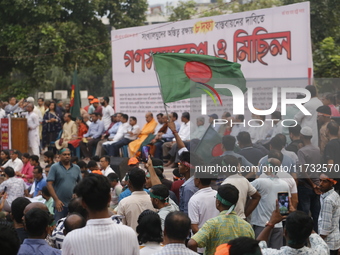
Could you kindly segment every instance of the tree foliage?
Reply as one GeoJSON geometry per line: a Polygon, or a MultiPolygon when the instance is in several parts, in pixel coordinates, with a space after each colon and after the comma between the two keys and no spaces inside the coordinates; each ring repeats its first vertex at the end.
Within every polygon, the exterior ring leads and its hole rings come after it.
{"type": "Polygon", "coordinates": [[[198,15],[197,14],[196,2],[194,0],[190,0],[188,1],[179,1],[177,7],[171,6],[168,7],[171,14],[169,18],[169,21],[175,21],[191,19],[194,15],[198,15]]]}
{"type": "Polygon", "coordinates": [[[31,0],[1,0],[0,5],[0,54],[1,58],[0,65],[0,94],[2,98],[12,95],[26,96],[36,88],[47,89],[56,85],[59,78],[54,76],[65,72],[67,77],[78,65],[80,72],[89,70],[100,76],[105,75],[110,68],[110,28],[103,24],[100,17],[106,15],[110,21],[110,25],[119,28],[141,25],[145,19],[145,12],[147,8],[146,0],[60,0],[56,1],[46,0],[35,1],[31,0]]]}

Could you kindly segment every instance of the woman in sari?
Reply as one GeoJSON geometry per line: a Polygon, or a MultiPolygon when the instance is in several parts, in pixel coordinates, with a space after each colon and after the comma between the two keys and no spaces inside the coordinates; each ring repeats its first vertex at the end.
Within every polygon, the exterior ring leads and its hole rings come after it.
{"type": "Polygon", "coordinates": [[[47,146],[52,142],[56,141],[59,133],[62,128],[61,123],[61,119],[60,115],[56,112],[56,106],[55,102],[51,102],[49,106],[49,108],[44,115],[43,120],[42,140],[44,149],[47,146]]]}

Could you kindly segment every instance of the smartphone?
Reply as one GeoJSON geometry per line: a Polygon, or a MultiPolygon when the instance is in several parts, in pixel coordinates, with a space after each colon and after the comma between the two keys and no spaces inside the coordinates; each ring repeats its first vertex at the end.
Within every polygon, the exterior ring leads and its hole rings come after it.
{"type": "Polygon", "coordinates": [[[6,193],[7,189],[7,186],[5,186],[3,193],[6,193]]]}
{"type": "Polygon", "coordinates": [[[142,149],[142,161],[146,163],[148,160],[148,159],[150,148],[149,146],[143,146],[142,149]]]}
{"type": "Polygon", "coordinates": [[[280,214],[284,216],[289,214],[289,193],[287,192],[278,192],[278,196],[277,194],[278,199],[280,214]]]}

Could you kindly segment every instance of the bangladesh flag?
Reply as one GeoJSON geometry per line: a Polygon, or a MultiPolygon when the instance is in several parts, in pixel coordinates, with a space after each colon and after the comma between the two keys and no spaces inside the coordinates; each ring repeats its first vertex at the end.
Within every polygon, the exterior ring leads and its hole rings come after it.
{"type": "Polygon", "coordinates": [[[81,116],[80,112],[81,102],[80,95],[80,91],[77,76],[77,72],[75,69],[73,76],[73,78],[71,90],[70,107],[71,107],[70,112],[73,119],[74,119],[81,116]]]}
{"type": "Polygon", "coordinates": [[[220,94],[228,96],[232,95],[228,89],[215,89],[214,84],[231,84],[236,86],[241,89],[244,94],[247,90],[246,85],[246,81],[240,68],[240,64],[228,61],[224,59],[206,55],[174,53],[158,53],[153,55],[155,69],[158,75],[160,83],[160,88],[164,102],[165,103],[173,102],[189,98],[199,97],[203,94],[208,94],[215,102],[215,96],[219,101],[222,106],[220,94]]]}
{"type": "Polygon", "coordinates": [[[216,131],[212,125],[211,123],[210,125],[203,136],[195,151],[196,154],[201,157],[206,164],[210,163],[213,158],[222,155],[223,151],[222,150],[222,136],[216,131]]]}

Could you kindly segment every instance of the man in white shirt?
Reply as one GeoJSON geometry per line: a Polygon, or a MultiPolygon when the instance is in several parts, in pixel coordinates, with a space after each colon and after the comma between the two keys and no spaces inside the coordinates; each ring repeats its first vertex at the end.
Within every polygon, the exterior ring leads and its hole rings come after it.
{"type": "Polygon", "coordinates": [[[124,224],[129,226],[135,231],[138,224],[137,221],[139,216],[144,210],[149,209],[153,211],[155,210],[151,202],[150,197],[147,192],[143,190],[144,185],[146,181],[146,176],[144,171],[137,167],[131,169],[128,175],[129,178],[128,185],[129,190],[133,193],[130,196],[126,197],[119,202],[117,214],[123,216],[124,216],[123,221],[124,224]]]}
{"type": "Polygon", "coordinates": [[[312,85],[309,85],[304,88],[311,92],[311,98],[308,102],[303,105],[311,114],[312,115],[306,115],[300,111],[295,115],[294,119],[300,124],[302,128],[305,127],[309,127],[313,130],[311,143],[315,146],[318,147],[318,137],[317,114],[316,110],[318,107],[323,105],[323,103],[317,98],[317,94],[316,87],[312,85]]]}
{"type": "MultiPolygon", "coordinates": [[[[40,155],[39,147],[40,143],[39,130],[39,126],[40,124],[38,115],[34,112],[33,113],[33,109],[34,105],[31,103],[29,103],[26,108],[28,112],[27,118],[28,132],[28,144],[29,150],[28,152],[32,155],[40,155]]],[[[37,110],[40,112],[38,109],[37,110]]]]}
{"type": "Polygon", "coordinates": [[[228,177],[222,182],[221,186],[222,185],[227,184],[232,184],[238,189],[239,193],[239,198],[236,205],[234,209],[238,216],[244,219],[250,215],[257,206],[261,198],[261,196],[254,187],[250,184],[248,180],[239,173],[240,165],[238,160],[235,156],[227,155],[220,158],[221,162],[221,167],[225,166],[229,169],[236,169],[236,172],[229,172],[224,174],[228,177]],[[247,204],[248,199],[249,200],[248,204],[247,204]]]}
{"type": "Polygon", "coordinates": [[[82,204],[88,213],[88,220],[84,228],[73,230],[72,232],[68,233],[63,242],[63,254],[70,255],[91,255],[95,254],[108,255],[114,254],[127,255],[139,255],[139,247],[136,234],[131,228],[117,223],[110,218],[109,212],[107,206],[111,200],[110,189],[110,184],[107,177],[95,174],[91,174],[80,182],[77,191],[77,195],[82,198],[82,204]]]}
{"type": "Polygon", "coordinates": [[[104,98],[100,100],[100,102],[102,106],[102,120],[104,124],[104,128],[106,131],[109,127],[111,123],[111,116],[115,115],[114,114],[114,111],[112,107],[112,106],[109,105],[109,99],[108,97],[104,97],[104,98]]]}
{"type": "Polygon", "coordinates": [[[110,173],[115,173],[110,166],[110,157],[108,156],[104,156],[100,158],[100,165],[103,175],[107,177],[110,173]]]}
{"type": "Polygon", "coordinates": [[[206,130],[205,126],[204,128],[205,120],[204,116],[201,116],[196,119],[196,121],[197,127],[194,132],[193,131],[190,135],[190,139],[192,140],[193,139],[201,139],[203,136],[206,130]]]}
{"type": "MultiPolygon", "coordinates": [[[[271,214],[276,208],[276,201],[278,198],[278,192],[288,192],[290,197],[290,191],[287,183],[275,175],[271,166],[267,166],[265,170],[267,175],[266,178],[259,178],[250,183],[257,189],[261,196],[261,199],[258,205],[255,209],[252,214],[251,223],[254,228],[256,238],[266,226],[266,223],[270,220],[271,214]]],[[[268,246],[272,248],[279,249],[283,244],[283,238],[282,240],[283,230],[282,223],[277,223],[274,227],[269,238],[268,246]]]]}
{"type": "Polygon", "coordinates": [[[158,123],[154,131],[154,135],[158,135],[157,134],[160,129],[161,128],[162,128],[164,124],[163,119],[163,115],[162,113],[158,113],[156,116],[158,123]]]}
{"type": "Polygon", "coordinates": [[[21,171],[21,170],[23,167],[23,162],[18,157],[19,153],[20,152],[16,150],[12,150],[10,154],[11,159],[7,161],[7,163],[1,167],[1,169],[5,169],[7,167],[11,167],[13,168],[15,172],[21,171]]]}
{"type": "Polygon", "coordinates": [[[0,119],[5,117],[6,115],[5,110],[3,108],[3,104],[1,100],[0,101],[0,119]]]}
{"type": "Polygon", "coordinates": [[[232,136],[237,137],[238,134],[243,131],[247,131],[247,129],[245,125],[243,124],[244,122],[244,115],[236,115],[234,119],[231,121],[233,121],[232,130],[230,134],[232,136]]]}
{"type": "MultiPolygon", "coordinates": [[[[217,192],[210,187],[211,179],[206,176],[206,178],[198,178],[195,176],[194,180],[195,186],[200,189],[190,198],[188,205],[188,215],[191,221],[191,225],[192,233],[196,234],[206,221],[219,215],[219,211],[216,208],[215,202],[216,203],[215,199],[217,192]]],[[[204,254],[204,248],[198,248],[198,252],[204,254]]]]}

